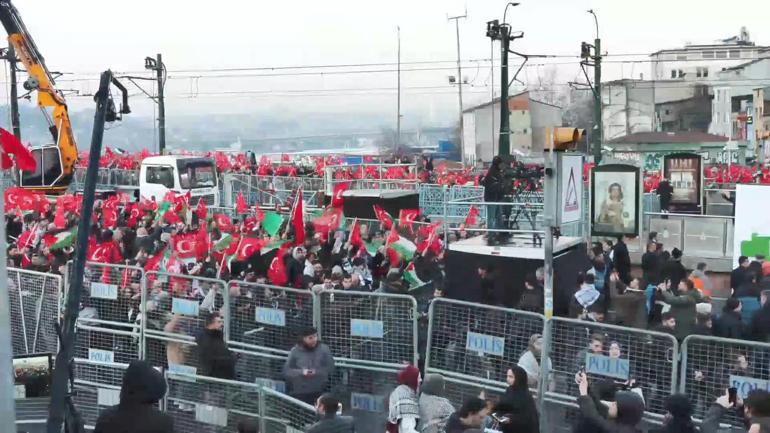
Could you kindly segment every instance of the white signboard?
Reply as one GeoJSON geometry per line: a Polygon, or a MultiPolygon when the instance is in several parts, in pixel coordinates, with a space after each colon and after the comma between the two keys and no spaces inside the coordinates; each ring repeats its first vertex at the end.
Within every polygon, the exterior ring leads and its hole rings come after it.
{"type": "Polygon", "coordinates": [[[120,402],[120,390],[116,389],[106,388],[99,388],[97,391],[97,402],[99,406],[104,406],[106,407],[118,405],[120,402]]]}
{"type": "Polygon", "coordinates": [[[583,165],[583,159],[581,155],[564,154],[559,156],[561,159],[559,177],[559,207],[558,212],[560,216],[559,220],[561,224],[579,221],[582,219],[583,179],[582,175],[583,165]]]}
{"type": "Polygon", "coordinates": [[[227,426],[228,413],[226,409],[204,404],[196,404],[195,411],[195,420],[204,423],[223,427],[227,426]]]}
{"type": "Polygon", "coordinates": [[[118,299],[118,286],[114,284],[109,284],[98,282],[91,282],[90,287],[90,298],[96,298],[114,300],[118,299]]]}
{"type": "Polygon", "coordinates": [[[735,209],[735,219],[733,241],[734,268],[738,266],[738,258],[743,255],[751,258],[759,254],[770,257],[770,186],[760,185],[750,185],[738,184],[736,188],[735,209]]]}

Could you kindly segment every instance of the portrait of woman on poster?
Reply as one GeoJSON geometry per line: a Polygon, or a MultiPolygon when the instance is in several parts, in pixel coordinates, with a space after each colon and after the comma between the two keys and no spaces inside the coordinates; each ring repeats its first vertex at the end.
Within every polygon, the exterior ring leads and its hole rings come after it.
{"type": "Polygon", "coordinates": [[[611,184],[608,189],[608,195],[601,206],[598,218],[597,223],[602,224],[606,224],[612,226],[615,231],[622,232],[624,228],[624,212],[623,193],[621,185],[616,182],[611,184]]]}

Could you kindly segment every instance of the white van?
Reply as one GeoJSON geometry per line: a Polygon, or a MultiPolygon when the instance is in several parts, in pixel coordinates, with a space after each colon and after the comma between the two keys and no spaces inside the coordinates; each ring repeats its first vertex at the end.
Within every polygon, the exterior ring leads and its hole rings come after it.
{"type": "Polygon", "coordinates": [[[191,205],[196,205],[201,196],[207,206],[219,206],[220,201],[216,166],[213,159],[207,158],[180,156],[155,156],[146,158],[141,162],[139,192],[141,197],[149,198],[153,197],[157,200],[161,200],[169,190],[179,194],[184,194],[191,191],[191,205]]]}

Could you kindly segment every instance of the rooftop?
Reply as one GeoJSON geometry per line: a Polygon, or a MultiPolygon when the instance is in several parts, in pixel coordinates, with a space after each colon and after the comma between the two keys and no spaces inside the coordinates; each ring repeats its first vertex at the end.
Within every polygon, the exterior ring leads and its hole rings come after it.
{"type": "Polygon", "coordinates": [[[694,143],[717,142],[728,142],[729,138],[722,136],[694,131],[681,131],[677,132],[639,132],[617,138],[608,142],[608,144],[675,144],[694,143]]]}
{"type": "MultiPolygon", "coordinates": [[[[500,102],[500,97],[496,97],[491,101],[486,102],[463,110],[463,113],[474,111],[478,109],[486,107],[490,105],[497,104],[500,102]]],[[[534,99],[530,97],[530,101],[558,108],[562,108],[562,107],[552,104],[547,103],[539,100],[534,99]]],[[[516,97],[526,94],[530,94],[530,90],[524,90],[524,91],[508,96],[509,100],[516,97]]]]}

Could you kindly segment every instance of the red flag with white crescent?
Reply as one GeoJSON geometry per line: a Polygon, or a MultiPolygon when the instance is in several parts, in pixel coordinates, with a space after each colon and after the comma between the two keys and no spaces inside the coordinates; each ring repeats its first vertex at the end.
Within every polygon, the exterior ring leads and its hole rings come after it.
{"type": "Polygon", "coordinates": [[[331,206],[336,208],[340,208],[343,206],[344,200],[343,196],[344,192],[348,190],[350,186],[350,182],[343,182],[341,183],[335,183],[333,190],[333,194],[331,202],[331,206]]]}
{"type": "Polygon", "coordinates": [[[264,243],[261,239],[253,237],[244,237],[240,242],[239,248],[238,248],[236,260],[239,261],[244,261],[250,258],[254,254],[259,251],[260,251],[264,243]]]}

